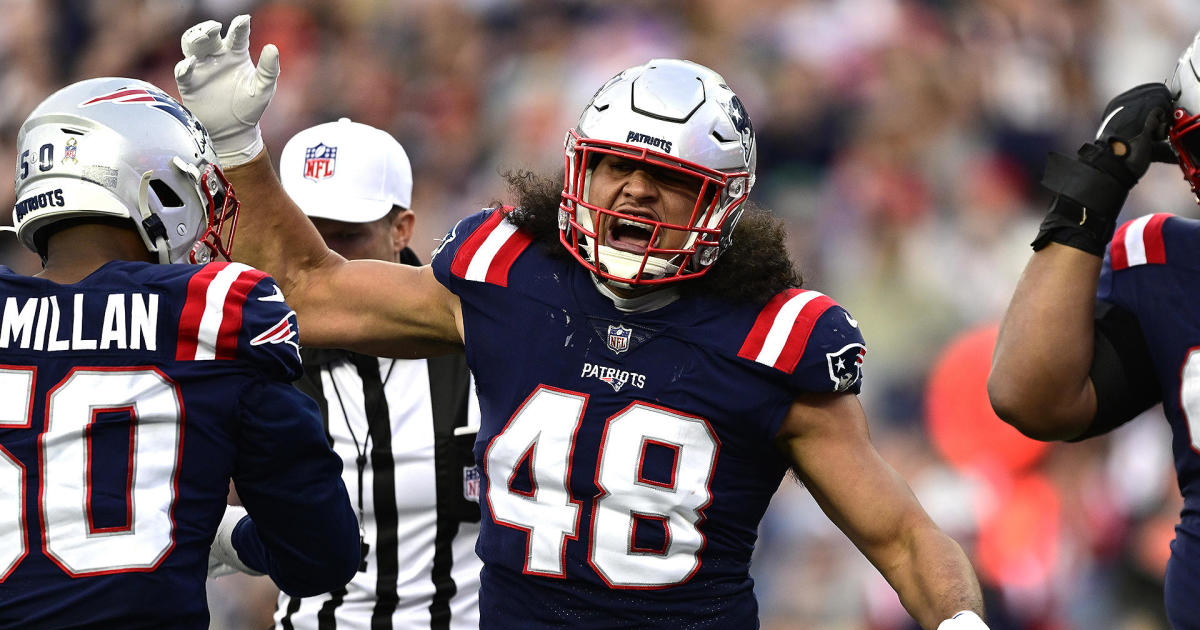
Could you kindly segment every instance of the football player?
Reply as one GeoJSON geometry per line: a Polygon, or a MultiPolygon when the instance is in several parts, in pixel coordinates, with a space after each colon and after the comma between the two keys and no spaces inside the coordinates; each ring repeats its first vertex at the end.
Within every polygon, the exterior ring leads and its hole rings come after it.
{"type": "Polygon", "coordinates": [[[1160,401],[1172,429],[1174,458],[1184,506],[1166,571],[1165,598],[1169,621],[1175,629],[1200,628],[1200,493],[1200,310],[1196,298],[1200,227],[1199,221],[1168,214],[1149,214],[1115,226],[1127,194],[1154,161],[1178,162],[1194,192],[1200,190],[1200,35],[1182,55],[1169,82],[1140,85],[1117,96],[1106,106],[1095,139],[1083,145],[1074,156],[1050,154],[1043,183],[1055,196],[1033,245],[1034,250],[1003,320],[987,388],[996,414],[1028,436],[1043,440],[1080,440],[1110,431],[1160,401]]]}
{"type": "Polygon", "coordinates": [[[184,59],[174,70],[183,99],[213,131],[217,150],[252,207],[252,244],[240,254],[277,273],[304,326],[304,343],[400,356],[420,356],[463,348],[476,379],[482,417],[475,453],[483,474],[480,616],[484,628],[757,627],[757,607],[748,570],[759,521],[789,467],[803,480],[829,516],[889,580],[912,616],[929,629],[983,629],[979,585],[961,548],[934,525],[905,484],[872,447],[858,397],[865,342],[849,312],[821,293],[800,288],[777,223],[745,204],[755,180],[755,136],[745,107],[716,72],[691,62],[663,58],[625,70],[600,87],[565,140],[565,186],[529,174],[513,177],[522,205],[486,209],[457,223],[436,252],[431,265],[417,268],[374,261],[347,261],[330,251],[281,188],[263,151],[257,122],[268,103],[279,71],[278,50],[268,45],[255,67],[248,56],[248,16],[240,16],[223,39],[218,22],[204,22],[183,34],[184,59]]]}
{"type": "Polygon", "coordinates": [[[208,628],[205,574],[210,555],[244,569],[268,573],[283,590],[303,596],[323,592],[346,584],[358,563],[358,528],[340,473],[340,462],[327,445],[316,405],[290,385],[300,372],[294,315],[271,277],[244,264],[226,262],[232,245],[239,205],[202,125],[176,101],[150,83],[124,78],[101,78],[78,82],[53,93],[32,112],[19,131],[14,228],[19,241],[42,256],[44,270],[30,278],[0,267],[0,549],[0,628],[208,628]],[[224,513],[231,478],[236,480],[245,509],[224,513]]]}

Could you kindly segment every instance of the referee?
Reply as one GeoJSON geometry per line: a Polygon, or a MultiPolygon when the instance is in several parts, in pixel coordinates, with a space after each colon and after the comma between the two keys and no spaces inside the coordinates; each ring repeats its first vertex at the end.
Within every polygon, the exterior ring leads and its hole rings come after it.
{"type": "MultiPolygon", "coordinates": [[[[343,479],[359,515],[363,554],[359,572],[346,587],[318,597],[294,598],[281,593],[274,617],[277,629],[389,628],[414,630],[478,628],[478,595],[480,563],[473,550],[479,529],[478,476],[471,451],[480,420],[465,356],[458,354],[419,360],[383,359],[345,351],[302,349],[305,374],[298,386],[320,404],[331,445],[343,460],[343,479]]],[[[344,118],[298,132],[284,147],[280,161],[281,180],[287,192],[308,215],[331,248],[348,259],[376,259],[414,265],[422,264],[407,244],[413,232],[414,215],[411,209],[412,174],[408,157],[399,143],[386,132],[344,118]]]]}

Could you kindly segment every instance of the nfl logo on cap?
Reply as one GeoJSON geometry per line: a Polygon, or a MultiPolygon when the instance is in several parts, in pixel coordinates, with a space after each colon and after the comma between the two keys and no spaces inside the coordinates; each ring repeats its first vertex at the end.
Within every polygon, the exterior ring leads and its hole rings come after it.
{"type": "Polygon", "coordinates": [[[332,176],[335,172],[337,148],[322,143],[306,149],[304,165],[304,178],[316,181],[332,176]]]}

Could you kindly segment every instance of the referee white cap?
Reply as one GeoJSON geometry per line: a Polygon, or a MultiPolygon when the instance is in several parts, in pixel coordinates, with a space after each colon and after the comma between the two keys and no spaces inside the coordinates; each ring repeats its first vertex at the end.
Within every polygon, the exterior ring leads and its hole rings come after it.
{"type": "Polygon", "coordinates": [[[337,122],[322,124],[300,131],[287,142],[280,157],[280,178],[285,191],[309,217],[356,223],[375,221],[385,216],[393,206],[411,207],[412,173],[409,159],[401,144],[385,131],[341,117],[337,122]]]}

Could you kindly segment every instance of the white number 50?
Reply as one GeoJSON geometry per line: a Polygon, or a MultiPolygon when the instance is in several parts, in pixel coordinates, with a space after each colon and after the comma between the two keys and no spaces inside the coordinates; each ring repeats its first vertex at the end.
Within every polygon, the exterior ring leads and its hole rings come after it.
{"type": "MultiPolygon", "coordinates": [[[[171,511],[176,497],[176,478],[182,439],[182,403],[177,385],[153,368],[76,368],[46,394],[45,431],[38,436],[39,487],[27,488],[27,469],[0,445],[0,582],[7,578],[30,550],[25,520],[39,516],[25,514],[26,492],[37,492],[44,542],[42,551],[67,574],[76,577],[120,572],[153,570],[175,545],[171,511]],[[92,467],[117,460],[128,466],[124,491],[127,513],[124,525],[96,527],[92,511],[92,467]],[[129,413],[129,442],[125,453],[97,453],[93,447],[92,425],[103,412],[129,413]]],[[[36,370],[30,367],[0,365],[0,429],[31,429],[36,370]]]]}

